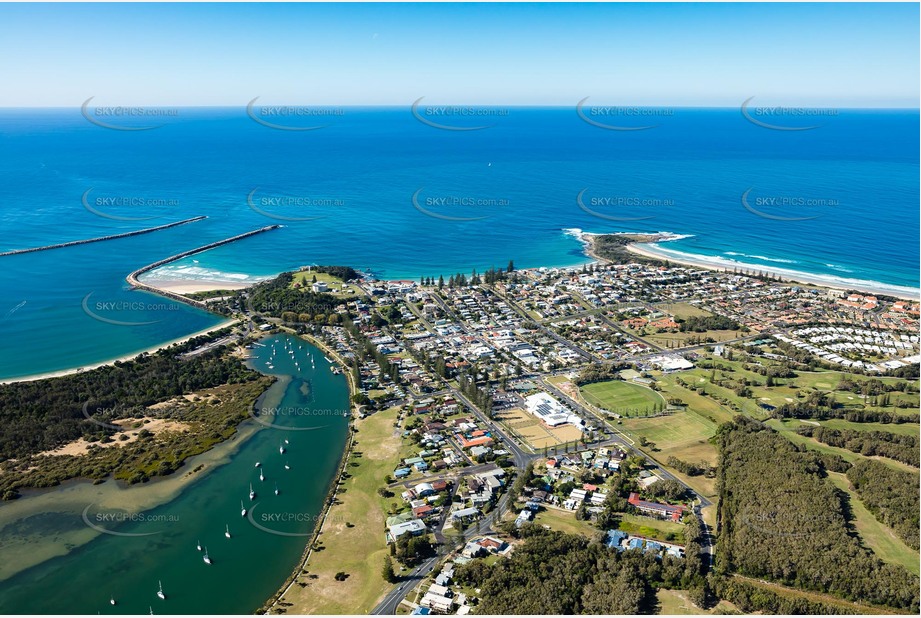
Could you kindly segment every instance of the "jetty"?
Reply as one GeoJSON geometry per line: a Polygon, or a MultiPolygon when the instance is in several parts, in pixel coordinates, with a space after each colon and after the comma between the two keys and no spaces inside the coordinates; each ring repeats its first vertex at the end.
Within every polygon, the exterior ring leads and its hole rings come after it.
{"type": "Polygon", "coordinates": [[[180,294],[165,290],[140,282],[138,277],[144,273],[177,260],[252,236],[283,227],[284,226],[276,224],[254,230],[173,255],[142,267],[132,272],[126,277],[126,281],[134,288],[150,292],[156,294],[203,309],[208,310],[207,304],[203,302],[189,298],[180,294]]]}
{"type": "Polygon", "coordinates": [[[145,234],[182,225],[198,221],[207,218],[206,216],[198,216],[196,217],[159,226],[128,232],[100,237],[72,241],[56,244],[30,248],[13,250],[0,253],[0,257],[48,250],[111,240],[145,234]]]}

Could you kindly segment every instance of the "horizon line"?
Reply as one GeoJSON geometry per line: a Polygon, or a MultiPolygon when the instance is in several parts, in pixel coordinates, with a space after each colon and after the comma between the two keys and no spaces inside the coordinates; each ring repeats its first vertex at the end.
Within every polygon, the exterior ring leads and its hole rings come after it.
{"type": "MultiPolygon", "coordinates": [[[[761,107],[794,109],[801,108],[833,110],[912,110],[921,111],[921,101],[918,105],[856,106],[801,104],[768,104],[756,106],[761,107]]],[[[432,103],[425,107],[467,107],[523,109],[568,109],[577,107],[577,102],[572,104],[536,104],[466,103],[432,103]]],[[[411,107],[413,102],[405,103],[372,104],[368,103],[267,103],[258,107],[332,107],[355,108],[396,109],[411,107]]],[[[743,105],[695,105],[600,103],[586,106],[590,107],[659,108],[705,110],[736,110],[743,105]]],[[[113,107],[134,108],[138,107],[194,109],[246,109],[248,103],[203,105],[187,104],[114,104],[95,105],[91,107],[113,107]]],[[[82,104],[73,106],[65,105],[0,105],[0,110],[28,110],[37,109],[60,110],[82,110],[82,104]]]]}

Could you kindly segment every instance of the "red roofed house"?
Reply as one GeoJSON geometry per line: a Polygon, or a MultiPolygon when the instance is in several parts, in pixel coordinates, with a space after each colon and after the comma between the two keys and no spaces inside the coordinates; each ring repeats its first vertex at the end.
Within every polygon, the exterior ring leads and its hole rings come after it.
{"type": "Polygon", "coordinates": [[[464,449],[470,448],[476,446],[482,446],[490,444],[494,441],[490,436],[483,436],[481,437],[475,438],[468,440],[462,437],[460,440],[461,447],[464,449]]]}
{"type": "Polygon", "coordinates": [[[632,492],[628,499],[628,503],[634,506],[642,512],[660,517],[668,518],[675,522],[679,521],[685,509],[685,506],[675,506],[641,500],[636,492],[632,492]]]}

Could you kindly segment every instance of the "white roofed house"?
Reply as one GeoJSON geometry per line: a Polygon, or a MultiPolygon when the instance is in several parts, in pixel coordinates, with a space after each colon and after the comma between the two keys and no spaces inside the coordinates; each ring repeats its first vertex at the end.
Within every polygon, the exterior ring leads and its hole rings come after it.
{"type": "Polygon", "coordinates": [[[424,522],[418,519],[414,519],[409,521],[395,524],[389,527],[387,535],[388,544],[395,541],[404,534],[410,534],[413,536],[418,536],[424,534],[427,528],[424,522]]]}

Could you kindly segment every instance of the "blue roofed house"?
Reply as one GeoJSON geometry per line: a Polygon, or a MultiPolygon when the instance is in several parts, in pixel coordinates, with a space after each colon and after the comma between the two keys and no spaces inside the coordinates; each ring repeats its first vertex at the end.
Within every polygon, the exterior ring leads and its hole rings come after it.
{"type": "Polygon", "coordinates": [[[609,530],[606,534],[606,543],[607,547],[622,550],[623,548],[623,541],[628,538],[628,534],[619,530],[609,530]]]}
{"type": "Polygon", "coordinates": [[[643,545],[643,539],[635,537],[629,539],[627,546],[628,549],[642,549],[643,545]]]}
{"type": "Polygon", "coordinates": [[[404,478],[410,475],[412,469],[405,467],[399,468],[394,471],[394,478],[399,479],[404,478]]]}

